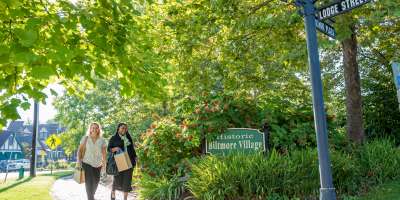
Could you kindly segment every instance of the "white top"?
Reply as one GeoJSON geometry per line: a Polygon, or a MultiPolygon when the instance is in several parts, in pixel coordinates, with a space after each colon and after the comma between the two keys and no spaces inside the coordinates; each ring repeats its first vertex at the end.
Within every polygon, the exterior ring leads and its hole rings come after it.
{"type": "Polygon", "coordinates": [[[92,166],[96,168],[102,166],[102,148],[106,148],[107,145],[105,139],[100,137],[94,143],[93,141],[89,136],[85,136],[81,139],[80,144],[82,144],[85,142],[85,138],[88,137],[87,141],[86,146],[85,154],[83,158],[83,162],[92,166]]]}

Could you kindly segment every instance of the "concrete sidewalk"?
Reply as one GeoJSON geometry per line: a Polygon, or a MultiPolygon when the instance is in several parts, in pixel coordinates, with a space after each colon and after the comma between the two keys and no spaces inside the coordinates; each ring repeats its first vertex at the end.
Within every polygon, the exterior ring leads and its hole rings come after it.
{"type": "MultiPolygon", "coordinates": [[[[72,176],[68,176],[57,180],[52,187],[50,192],[53,200],[87,200],[85,188],[85,185],[76,183],[72,178],[72,176]]],[[[110,200],[111,188],[112,177],[108,177],[104,183],[100,183],[97,189],[95,196],[95,200],[110,200]]],[[[136,192],[131,192],[128,197],[128,200],[138,200],[136,192]]],[[[116,191],[116,200],[123,200],[123,193],[119,191],[116,191]]]]}
{"type": "MultiPolygon", "coordinates": [[[[19,173],[14,171],[15,172],[9,172],[7,176],[8,181],[10,179],[14,179],[18,178],[19,173]]],[[[44,174],[50,174],[50,170],[45,170],[47,171],[37,171],[36,173],[37,175],[44,174]]],[[[0,175],[0,182],[3,181],[6,175],[6,173],[5,172],[1,172],[0,175]]],[[[27,170],[25,170],[24,177],[29,177],[30,173],[29,169],[27,170]]],[[[67,169],[63,170],[53,170],[53,173],[65,171],[71,171],[71,169],[67,169]]]]}

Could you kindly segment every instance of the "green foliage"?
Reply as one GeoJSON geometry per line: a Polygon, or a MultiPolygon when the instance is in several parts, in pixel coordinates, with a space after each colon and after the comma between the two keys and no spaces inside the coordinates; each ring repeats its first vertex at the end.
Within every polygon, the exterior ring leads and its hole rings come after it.
{"type": "Polygon", "coordinates": [[[388,63],[384,64],[374,61],[372,61],[365,73],[366,78],[363,81],[364,90],[365,94],[363,100],[363,112],[365,123],[365,128],[367,136],[371,139],[380,138],[392,138],[398,145],[400,142],[400,136],[399,131],[400,120],[399,103],[397,98],[395,86],[391,67],[388,63]]]}
{"type": "Polygon", "coordinates": [[[317,193],[318,183],[318,171],[316,163],[316,156],[315,152],[311,153],[307,151],[301,152],[297,152],[290,156],[285,156],[279,155],[276,151],[272,151],[266,158],[263,154],[243,155],[236,155],[232,154],[226,157],[219,157],[209,156],[202,160],[192,168],[192,175],[188,181],[188,187],[195,197],[201,199],[265,199],[273,196],[278,193],[280,197],[288,196],[308,197],[317,193]]]}
{"type": "Polygon", "coordinates": [[[393,181],[395,182],[386,183],[377,187],[373,188],[372,190],[367,193],[369,194],[364,195],[359,198],[349,199],[350,200],[376,200],[380,199],[385,200],[397,200],[400,195],[400,182],[398,181],[393,181]]]}
{"type": "Polygon", "coordinates": [[[211,94],[203,93],[203,95],[197,98],[193,97],[187,97],[182,99],[175,105],[176,109],[174,113],[177,118],[188,126],[188,128],[194,131],[199,135],[204,134],[206,138],[211,138],[224,132],[228,128],[233,128],[242,127],[260,129],[262,126],[263,119],[265,119],[264,113],[257,104],[257,102],[250,99],[246,99],[242,97],[233,96],[232,94],[211,94]]]}
{"type": "Polygon", "coordinates": [[[348,195],[353,195],[360,191],[359,185],[360,186],[362,181],[361,172],[361,168],[357,154],[353,153],[348,153],[341,151],[331,151],[332,174],[333,174],[334,185],[337,193],[345,196],[348,195]]]}
{"type": "Polygon", "coordinates": [[[174,175],[179,176],[185,176],[185,171],[188,167],[187,159],[194,157],[193,152],[200,146],[200,138],[191,132],[183,125],[179,126],[174,119],[163,118],[152,123],[150,130],[149,128],[141,137],[142,143],[137,146],[137,150],[144,172],[145,172],[153,176],[164,176],[167,178],[174,175]]]}
{"type": "Polygon", "coordinates": [[[359,153],[360,160],[361,172],[362,177],[367,179],[369,184],[380,184],[388,181],[389,180],[397,180],[400,176],[400,172],[398,169],[400,162],[400,158],[399,149],[395,148],[392,141],[388,140],[378,140],[370,142],[362,147],[359,153]]]}
{"type": "Polygon", "coordinates": [[[99,79],[95,79],[96,83],[96,87],[89,90],[81,87],[77,89],[81,95],[73,95],[66,93],[59,96],[55,100],[54,105],[58,112],[55,119],[64,126],[68,130],[62,134],[63,146],[67,153],[73,153],[77,148],[80,140],[85,133],[90,122],[99,122],[102,127],[104,135],[103,136],[107,138],[115,133],[117,124],[121,122],[126,122],[129,126],[129,130],[133,138],[137,140],[139,133],[145,130],[151,122],[151,112],[157,109],[157,103],[150,105],[144,102],[138,97],[124,97],[120,91],[120,85],[118,81],[99,79]]]}
{"type": "MultiPolygon", "coordinates": [[[[314,199],[318,198],[319,178],[317,154],[315,150],[306,149],[302,150],[292,151],[286,155],[279,154],[274,150],[270,152],[267,156],[260,154],[245,155],[239,154],[231,154],[225,157],[207,156],[198,162],[193,164],[191,175],[187,183],[188,188],[195,197],[199,199],[265,199],[274,197],[278,198],[303,199],[314,199]]],[[[331,150],[331,157],[334,185],[339,198],[349,198],[353,195],[358,195],[363,193],[373,186],[379,184],[392,180],[398,180],[399,174],[397,169],[400,156],[398,149],[393,146],[391,142],[383,140],[369,143],[360,148],[348,153],[341,151],[331,150]]]]}
{"type": "Polygon", "coordinates": [[[185,187],[184,182],[181,178],[176,177],[168,178],[162,177],[158,178],[154,178],[150,176],[144,174],[140,180],[139,184],[140,188],[139,193],[141,199],[156,200],[180,200],[182,195],[185,191],[185,187]]]}
{"type": "Polygon", "coordinates": [[[150,19],[144,16],[141,12],[144,5],[140,2],[130,2],[126,1],[116,2],[107,0],[98,2],[88,1],[80,1],[76,5],[68,1],[26,0],[0,1],[0,28],[0,106],[0,124],[5,125],[7,119],[15,119],[19,118],[15,109],[32,98],[42,102],[47,98],[43,90],[49,83],[56,82],[60,83],[71,93],[77,93],[75,89],[85,83],[94,83],[93,77],[112,78],[120,81],[122,94],[131,96],[135,94],[147,99],[160,98],[164,92],[162,89],[165,82],[161,76],[164,64],[156,51],[158,40],[157,35],[151,33],[150,19]],[[7,106],[16,95],[23,101],[7,106]]]}
{"type": "MultiPolygon", "coordinates": [[[[69,166],[70,168],[70,166],[66,160],[58,160],[54,162],[53,165],[54,165],[53,168],[56,169],[67,169],[69,166]]],[[[47,167],[50,168],[50,166],[47,167]]]]}

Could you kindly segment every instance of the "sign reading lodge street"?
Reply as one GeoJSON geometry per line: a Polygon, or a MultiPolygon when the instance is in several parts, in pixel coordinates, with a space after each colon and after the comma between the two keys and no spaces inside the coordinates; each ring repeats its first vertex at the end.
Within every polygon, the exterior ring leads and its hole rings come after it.
{"type": "Polygon", "coordinates": [[[234,151],[246,152],[265,151],[265,142],[264,133],[261,132],[255,129],[237,128],[231,128],[224,133],[220,135],[214,140],[210,141],[206,141],[206,152],[213,154],[225,154],[234,151]]]}
{"type": "Polygon", "coordinates": [[[337,2],[329,5],[322,8],[319,8],[317,12],[317,16],[319,20],[323,20],[338,15],[342,13],[347,12],[355,8],[365,4],[371,2],[371,0],[341,0],[337,2]]]}

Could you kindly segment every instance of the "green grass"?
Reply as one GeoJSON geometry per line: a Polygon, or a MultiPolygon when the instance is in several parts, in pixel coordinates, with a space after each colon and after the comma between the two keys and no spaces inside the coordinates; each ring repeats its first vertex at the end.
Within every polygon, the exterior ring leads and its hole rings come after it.
{"type": "Polygon", "coordinates": [[[364,196],[357,199],[358,200],[400,200],[400,181],[396,181],[398,182],[395,182],[384,184],[373,189],[367,194],[364,196]]]}
{"type": "Polygon", "coordinates": [[[3,185],[0,185],[0,200],[24,200],[28,199],[47,200],[52,200],[49,192],[51,187],[55,180],[61,177],[70,175],[74,172],[70,171],[65,171],[63,172],[58,172],[51,174],[38,175],[37,177],[33,178],[28,177],[23,179],[12,182],[7,183],[3,185]]]}

